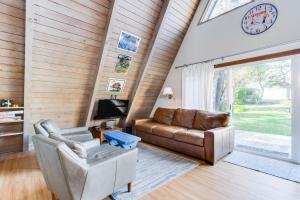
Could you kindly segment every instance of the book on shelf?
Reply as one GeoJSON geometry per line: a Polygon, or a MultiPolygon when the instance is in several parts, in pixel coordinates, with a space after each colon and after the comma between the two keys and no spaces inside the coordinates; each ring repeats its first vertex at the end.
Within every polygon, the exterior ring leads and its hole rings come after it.
{"type": "Polygon", "coordinates": [[[23,112],[24,114],[23,110],[18,110],[20,111],[12,111],[0,112],[0,120],[21,120],[22,118],[23,112]]]}

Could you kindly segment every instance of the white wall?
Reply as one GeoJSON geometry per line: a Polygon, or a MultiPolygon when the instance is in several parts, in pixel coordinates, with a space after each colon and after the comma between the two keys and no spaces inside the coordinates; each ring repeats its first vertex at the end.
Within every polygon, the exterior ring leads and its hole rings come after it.
{"type": "Polygon", "coordinates": [[[253,2],[233,11],[202,24],[198,25],[199,20],[204,10],[208,0],[202,0],[189,29],[181,46],[163,88],[167,86],[173,87],[174,95],[175,100],[169,100],[160,95],[157,100],[153,111],[158,107],[181,107],[181,69],[174,69],[177,66],[223,57],[226,57],[218,62],[224,62],[276,52],[298,48],[300,47],[300,11],[298,11],[300,7],[300,0],[275,0],[259,1],[253,2]],[[263,2],[273,4],[277,7],[279,14],[276,23],[267,31],[259,35],[254,36],[244,33],[241,27],[241,21],[245,13],[252,7],[263,2]],[[236,54],[242,54],[237,56],[231,56],[236,54]]]}

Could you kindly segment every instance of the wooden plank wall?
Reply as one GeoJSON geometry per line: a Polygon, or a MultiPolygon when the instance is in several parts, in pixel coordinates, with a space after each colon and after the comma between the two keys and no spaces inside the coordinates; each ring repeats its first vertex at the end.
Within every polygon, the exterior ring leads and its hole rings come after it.
{"type": "Polygon", "coordinates": [[[25,0],[0,0],[0,99],[11,99],[15,101],[13,102],[23,105],[24,70],[24,45],[25,41],[24,37],[25,31],[25,0]]]}
{"type": "Polygon", "coordinates": [[[100,50],[105,32],[105,28],[110,7],[110,0],[33,0],[34,22],[33,47],[32,74],[32,83],[31,122],[33,123],[42,118],[53,119],[62,127],[75,127],[84,125],[89,102],[88,102],[94,82],[93,78],[97,67],[100,50]]]}
{"type": "MultiPolygon", "coordinates": [[[[24,88],[24,46],[25,40],[24,36],[25,32],[25,0],[0,0],[0,99],[12,99],[15,104],[23,105],[24,88]]],[[[0,132],[22,132],[23,128],[23,123],[17,123],[15,124],[2,124],[0,127],[0,132]]],[[[15,140],[14,144],[19,143],[13,149],[18,149],[22,148],[22,141],[20,146],[19,141],[22,136],[14,136],[18,139],[17,143],[15,140]]],[[[1,139],[1,148],[6,142],[8,146],[14,140],[5,140],[1,139]]]]}
{"type": "Polygon", "coordinates": [[[104,56],[105,62],[102,75],[100,77],[100,82],[98,86],[97,85],[96,102],[97,104],[97,99],[110,98],[110,93],[106,92],[107,87],[107,83],[109,78],[115,78],[126,79],[125,89],[123,93],[119,94],[117,98],[124,99],[128,99],[135,84],[136,84],[136,80],[145,55],[152,38],[153,33],[161,11],[163,5],[163,1],[161,0],[144,1],[138,0],[122,0],[119,4],[116,20],[113,31],[113,35],[111,33],[110,44],[107,55],[104,56]],[[141,41],[137,53],[133,53],[118,49],[117,45],[120,34],[122,30],[128,32],[129,32],[141,37],[141,41]],[[132,60],[131,65],[127,74],[119,74],[115,73],[115,65],[119,54],[123,54],[127,55],[132,56],[132,60]]]}
{"type": "Polygon", "coordinates": [[[166,14],[166,18],[165,22],[162,26],[161,34],[157,37],[158,43],[153,51],[153,55],[147,68],[146,69],[144,77],[140,82],[135,84],[139,84],[138,88],[135,94],[133,94],[131,99],[135,101],[131,106],[130,114],[126,120],[130,123],[131,119],[148,117],[152,110],[156,100],[159,94],[170,69],[190,23],[199,3],[199,0],[174,0],[172,3],[171,8],[166,14]]]}
{"type": "MultiPolygon", "coordinates": [[[[110,0],[33,0],[33,28],[32,61],[30,78],[32,84],[30,97],[31,125],[38,120],[47,118],[56,120],[62,128],[77,127],[85,124],[90,98],[97,69],[109,13],[112,4],[110,0]]],[[[109,41],[109,49],[103,57],[105,63],[96,92],[96,99],[109,98],[110,94],[106,90],[108,78],[117,78],[126,79],[125,91],[117,97],[122,99],[137,98],[136,104],[132,105],[133,113],[132,117],[148,116],[157,97],[177,52],[191,19],[200,0],[174,0],[172,8],[167,14],[167,19],[162,32],[158,37],[159,45],[155,49],[144,79],[139,82],[137,81],[147,51],[151,45],[154,32],[164,4],[164,0],[121,0],[118,6],[116,20],[109,41]],[[140,36],[142,39],[137,53],[126,52],[116,48],[121,30],[140,36]],[[118,74],[114,72],[118,54],[124,54],[132,56],[133,60],[127,74],[118,74]],[[136,84],[140,84],[139,94],[133,94],[133,89],[136,84]]],[[[25,0],[0,0],[0,98],[13,98],[18,104],[23,104],[24,72],[24,58],[25,0]]]]}

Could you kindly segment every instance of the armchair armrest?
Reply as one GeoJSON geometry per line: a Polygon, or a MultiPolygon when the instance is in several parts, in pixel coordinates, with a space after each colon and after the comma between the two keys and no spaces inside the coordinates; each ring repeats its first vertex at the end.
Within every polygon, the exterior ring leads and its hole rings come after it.
{"type": "Polygon", "coordinates": [[[95,139],[88,141],[80,143],[83,145],[87,152],[88,158],[92,157],[94,155],[100,151],[100,140],[98,139],[95,139]]]}
{"type": "Polygon", "coordinates": [[[76,127],[78,128],[73,128],[61,129],[61,133],[64,134],[66,134],[78,132],[83,132],[88,131],[88,127],[76,127]]]}
{"type": "Polygon", "coordinates": [[[233,126],[230,126],[226,127],[222,127],[205,131],[204,134],[204,139],[205,155],[205,159],[208,163],[213,164],[229,153],[233,151],[234,145],[234,128],[233,126]]]}

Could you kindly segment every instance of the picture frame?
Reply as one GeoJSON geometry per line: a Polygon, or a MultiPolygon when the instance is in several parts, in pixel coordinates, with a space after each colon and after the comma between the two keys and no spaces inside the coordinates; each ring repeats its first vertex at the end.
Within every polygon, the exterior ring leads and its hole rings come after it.
{"type": "Polygon", "coordinates": [[[132,57],[127,55],[119,54],[117,58],[117,61],[115,67],[115,73],[123,74],[127,74],[128,71],[131,63],[132,57]]]}
{"type": "Polygon", "coordinates": [[[114,78],[110,78],[108,79],[107,88],[107,92],[114,93],[122,93],[124,89],[126,81],[125,79],[118,79],[114,78]]]}
{"type": "Polygon", "coordinates": [[[118,41],[118,49],[121,49],[129,52],[136,53],[138,49],[139,44],[141,40],[141,38],[140,37],[130,33],[123,31],[122,30],[118,41]]]}

